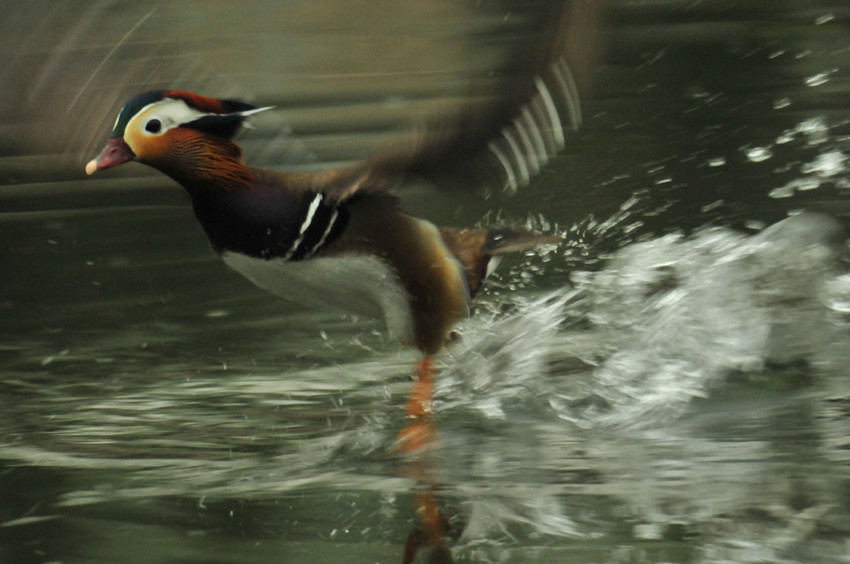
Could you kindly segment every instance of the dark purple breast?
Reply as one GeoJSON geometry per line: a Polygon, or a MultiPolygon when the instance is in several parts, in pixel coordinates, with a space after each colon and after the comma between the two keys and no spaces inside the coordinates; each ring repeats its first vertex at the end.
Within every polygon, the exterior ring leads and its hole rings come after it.
{"type": "Polygon", "coordinates": [[[336,203],[329,204],[323,194],[316,192],[293,193],[284,189],[261,186],[239,191],[220,191],[212,190],[193,193],[192,198],[195,215],[206,233],[215,251],[220,254],[226,251],[231,251],[262,259],[282,258],[295,261],[309,258],[339,237],[347,225],[348,216],[346,208],[336,203]]]}

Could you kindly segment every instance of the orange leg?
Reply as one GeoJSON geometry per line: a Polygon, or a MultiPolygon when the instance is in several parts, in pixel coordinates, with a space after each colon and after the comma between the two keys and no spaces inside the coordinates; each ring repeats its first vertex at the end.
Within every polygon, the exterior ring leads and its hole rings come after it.
{"type": "Polygon", "coordinates": [[[408,419],[408,424],[398,435],[399,448],[403,451],[411,453],[416,452],[434,441],[436,437],[436,432],[431,419],[433,408],[433,391],[434,379],[433,360],[429,357],[425,357],[419,361],[416,380],[409,397],[406,410],[408,419]]]}
{"type": "Polygon", "coordinates": [[[432,461],[427,455],[426,447],[435,443],[437,436],[436,428],[432,419],[434,375],[433,359],[425,356],[418,364],[417,377],[407,403],[406,411],[408,420],[406,427],[397,435],[397,443],[399,451],[413,456],[407,463],[406,472],[417,481],[424,490],[414,493],[414,502],[420,526],[411,533],[405,546],[404,563],[411,563],[419,550],[425,547],[435,550],[441,550],[448,554],[446,528],[446,520],[442,514],[439,501],[434,494],[435,486],[431,467],[432,461]]]}
{"type": "Polygon", "coordinates": [[[433,409],[433,399],[432,395],[433,391],[434,375],[433,360],[429,357],[424,357],[418,362],[417,379],[411,392],[407,406],[407,414],[409,418],[418,418],[427,416],[431,414],[433,409]]]}

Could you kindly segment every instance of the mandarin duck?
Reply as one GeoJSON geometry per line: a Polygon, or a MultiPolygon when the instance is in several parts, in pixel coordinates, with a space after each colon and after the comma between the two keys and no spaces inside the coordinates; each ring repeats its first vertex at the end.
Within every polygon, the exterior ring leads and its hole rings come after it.
{"type": "MultiPolygon", "coordinates": [[[[450,173],[462,168],[479,172],[487,168],[504,188],[514,190],[528,182],[564,144],[564,131],[576,128],[581,118],[576,82],[562,52],[571,50],[556,33],[545,46],[541,65],[529,72],[524,86],[516,87],[456,120],[456,127],[418,140],[394,153],[388,153],[345,168],[312,173],[274,171],[250,167],[243,163],[241,149],[232,140],[251,115],[270,109],[235,100],[218,99],[178,90],[157,90],[136,95],[121,108],[105,148],[85,166],[89,174],[133,161],[149,165],[175,180],[188,191],[196,217],[215,251],[227,265],[270,293],[310,305],[384,319],[391,334],[422,352],[417,381],[408,404],[410,417],[424,416],[430,410],[432,358],[449,339],[453,326],[467,314],[472,299],[503,254],[561,240],[557,237],[509,227],[464,229],[440,228],[403,210],[391,189],[413,173],[439,184],[450,173]]],[[[594,2],[580,1],[578,14],[590,12],[594,2]]]]}
{"type": "Polygon", "coordinates": [[[387,191],[388,173],[398,168],[392,158],[369,161],[346,169],[312,173],[287,173],[248,167],[241,161],[241,150],[231,139],[250,115],[265,110],[240,101],[214,99],[183,91],[161,90],[136,95],[121,109],[107,145],[85,168],[88,175],[135,160],[148,165],[171,177],[188,191],[197,220],[223,262],[264,290],[297,302],[385,320],[390,334],[424,353],[419,373],[424,379],[430,371],[430,360],[447,342],[453,326],[467,313],[472,299],[503,254],[557,241],[558,237],[507,227],[465,229],[439,228],[402,210],[396,197],[387,191]]]}
{"type": "MultiPolygon", "coordinates": [[[[132,97],[120,111],[105,148],[85,166],[88,175],[135,160],[165,173],[188,191],[196,217],[217,254],[229,266],[268,292],[310,305],[384,319],[391,334],[422,351],[416,379],[407,404],[408,424],[398,437],[401,450],[414,453],[434,440],[431,418],[433,376],[432,359],[450,339],[453,326],[468,312],[472,300],[503,254],[561,241],[559,237],[508,227],[463,229],[440,227],[405,212],[391,190],[413,174],[441,186],[453,181],[465,184],[482,180],[511,192],[529,182],[565,144],[565,131],[577,128],[581,120],[577,85],[589,69],[598,0],[573,0],[558,6],[546,4],[554,16],[541,19],[552,31],[533,56],[540,63],[530,67],[522,60],[514,61],[498,94],[456,118],[453,128],[437,127],[397,150],[342,169],[311,173],[264,170],[243,164],[240,149],[232,140],[250,116],[270,108],[176,90],[151,91],[132,97]]],[[[457,537],[433,493],[437,490],[426,467],[413,466],[411,472],[426,489],[415,500],[422,527],[413,531],[405,546],[404,561],[452,562],[446,542],[457,537]]]]}

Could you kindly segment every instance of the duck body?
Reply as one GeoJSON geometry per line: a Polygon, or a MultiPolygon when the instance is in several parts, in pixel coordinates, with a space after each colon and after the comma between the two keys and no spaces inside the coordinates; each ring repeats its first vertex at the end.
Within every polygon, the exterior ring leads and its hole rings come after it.
{"type": "Polygon", "coordinates": [[[399,451],[412,455],[409,472],[421,485],[413,500],[423,529],[408,539],[403,561],[451,561],[448,540],[456,538],[434,495],[441,485],[430,476],[425,455],[437,436],[433,417],[434,355],[444,346],[454,325],[465,315],[487,276],[505,253],[561,242],[561,238],[508,227],[464,229],[440,228],[403,210],[391,190],[413,175],[441,188],[492,189],[513,193],[530,182],[565,145],[565,133],[581,126],[580,88],[590,79],[600,0],[567,0],[542,4],[525,15],[535,39],[471,82],[464,102],[441,106],[449,111],[428,123],[418,123],[409,140],[378,156],[344,169],[312,173],[270,171],[248,167],[242,161],[240,148],[231,140],[249,116],[266,109],[239,101],[214,99],[183,91],[163,90],[136,95],[121,109],[105,148],[85,167],[88,174],[136,160],[171,177],[188,191],[197,218],[214,250],[226,264],[266,291],[307,305],[385,319],[391,334],[422,351],[406,406],[407,421],[394,444],[399,451]]]}
{"type": "MultiPolygon", "coordinates": [[[[231,224],[232,214],[227,211],[228,221],[210,220],[204,203],[202,212],[195,206],[196,213],[212,244],[226,264],[265,290],[287,299],[315,307],[384,319],[391,335],[410,345],[415,345],[426,354],[434,354],[443,345],[450,329],[468,310],[470,295],[463,265],[449,249],[435,225],[404,213],[392,197],[385,194],[366,194],[341,204],[325,205],[325,195],[319,192],[299,202],[301,209],[290,226],[275,228],[264,223],[244,230],[231,224]],[[257,245],[258,240],[268,241],[266,245],[257,245]]],[[[291,208],[278,217],[292,216],[291,208]]]]}
{"type": "Polygon", "coordinates": [[[446,341],[454,324],[468,312],[470,301],[481,285],[490,265],[501,253],[551,242],[557,238],[511,229],[439,229],[429,222],[406,213],[387,189],[388,181],[370,162],[342,170],[313,173],[290,173],[251,168],[242,163],[240,148],[230,140],[248,116],[261,110],[246,103],[209,98],[182,91],[153,91],[136,96],[122,108],[106,148],[85,167],[89,174],[134,160],[150,165],[174,179],[188,191],[197,218],[213,248],[226,264],[268,292],[304,304],[385,319],[391,334],[428,356],[437,353],[446,341]]]}

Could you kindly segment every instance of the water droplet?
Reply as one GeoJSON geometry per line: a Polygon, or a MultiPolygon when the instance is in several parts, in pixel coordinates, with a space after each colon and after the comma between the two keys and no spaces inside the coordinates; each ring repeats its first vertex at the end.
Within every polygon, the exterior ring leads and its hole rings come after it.
{"type": "Polygon", "coordinates": [[[816,174],[822,177],[831,177],[847,170],[847,156],[843,153],[839,151],[831,151],[821,154],[811,162],[801,166],[801,171],[805,174],[816,174]]]}
{"type": "Polygon", "coordinates": [[[807,143],[810,145],[814,145],[826,142],[829,138],[829,129],[822,117],[817,117],[801,122],[797,127],[797,131],[803,133],[807,138],[807,143]]]}
{"type": "Polygon", "coordinates": [[[771,191],[768,195],[772,198],[778,199],[785,198],[789,198],[794,195],[794,191],[793,187],[789,185],[785,185],[785,186],[777,188],[771,191]]]}
{"type": "Polygon", "coordinates": [[[793,186],[796,190],[800,191],[804,191],[813,190],[819,187],[822,183],[816,178],[802,178],[804,179],[799,179],[793,182],[793,186]]]}
{"type": "Polygon", "coordinates": [[[709,167],[720,167],[725,165],[726,161],[725,157],[721,156],[720,157],[716,157],[711,159],[707,163],[709,167]]]}
{"type": "Polygon", "coordinates": [[[787,97],[783,97],[774,101],[773,106],[774,109],[782,109],[787,107],[791,105],[791,99],[787,97]]]}
{"type": "Polygon", "coordinates": [[[230,315],[229,311],[222,309],[218,309],[214,310],[206,311],[205,317],[210,318],[217,318],[226,317],[230,315]]]}
{"type": "Polygon", "coordinates": [[[720,207],[724,204],[724,200],[721,199],[705,205],[701,207],[701,211],[704,213],[711,211],[720,207]]]}
{"type": "Polygon", "coordinates": [[[826,83],[830,80],[830,75],[835,72],[835,68],[834,70],[819,73],[807,78],[805,81],[805,84],[810,87],[815,87],[820,86],[826,83]]]}
{"type": "Polygon", "coordinates": [[[661,525],[656,523],[648,523],[646,524],[639,524],[634,526],[633,533],[634,538],[642,540],[661,540],[663,537],[663,529],[661,525]]]}
{"type": "Polygon", "coordinates": [[[827,283],[826,287],[827,293],[824,302],[828,308],[838,313],[845,314],[850,314],[850,275],[844,274],[827,283]]]}
{"type": "Polygon", "coordinates": [[[815,19],[815,25],[821,25],[829,22],[833,20],[834,20],[834,15],[831,13],[827,13],[815,19]]]}
{"type": "Polygon", "coordinates": [[[744,151],[747,158],[750,162],[762,162],[772,157],[773,153],[771,149],[767,147],[748,147],[744,149],[744,151]]]}

